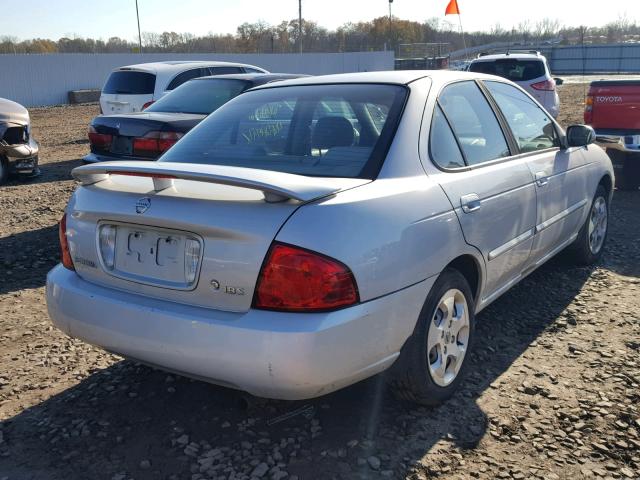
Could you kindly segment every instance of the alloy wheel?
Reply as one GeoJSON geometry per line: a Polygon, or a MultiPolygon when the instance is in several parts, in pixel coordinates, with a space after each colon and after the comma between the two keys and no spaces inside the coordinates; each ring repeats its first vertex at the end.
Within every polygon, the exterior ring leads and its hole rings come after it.
{"type": "Polygon", "coordinates": [[[605,198],[600,196],[594,200],[590,214],[588,227],[589,243],[590,252],[595,255],[599,253],[603,246],[607,230],[608,222],[608,213],[607,204],[605,198]]]}

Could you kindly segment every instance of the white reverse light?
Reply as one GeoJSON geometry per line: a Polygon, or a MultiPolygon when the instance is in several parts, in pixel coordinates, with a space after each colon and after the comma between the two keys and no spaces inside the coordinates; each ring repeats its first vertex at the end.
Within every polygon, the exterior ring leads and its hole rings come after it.
{"type": "Polygon", "coordinates": [[[197,273],[200,256],[201,247],[199,241],[188,237],[185,242],[185,279],[187,284],[191,284],[195,281],[197,273]]]}
{"type": "Polygon", "coordinates": [[[115,260],[116,232],[118,228],[114,225],[101,225],[99,232],[99,247],[102,260],[104,265],[107,269],[112,270],[114,266],[115,260]]]}

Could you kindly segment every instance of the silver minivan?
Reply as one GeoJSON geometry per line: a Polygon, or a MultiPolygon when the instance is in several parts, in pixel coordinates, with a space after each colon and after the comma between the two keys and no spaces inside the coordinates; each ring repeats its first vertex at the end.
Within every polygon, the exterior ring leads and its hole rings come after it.
{"type": "Polygon", "coordinates": [[[251,73],[269,73],[265,70],[257,66],[234,63],[213,61],[161,61],[120,67],[111,72],[102,89],[100,100],[100,112],[106,115],[139,112],[189,80],[200,77],[216,75],[251,73]]]}

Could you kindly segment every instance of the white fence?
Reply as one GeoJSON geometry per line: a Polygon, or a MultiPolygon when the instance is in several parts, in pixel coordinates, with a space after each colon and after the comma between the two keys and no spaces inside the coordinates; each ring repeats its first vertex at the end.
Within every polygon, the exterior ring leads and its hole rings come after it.
{"type": "Polygon", "coordinates": [[[300,73],[316,75],[348,72],[394,70],[394,55],[392,51],[382,52],[333,53],[285,54],[84,54],[0,55],[0,97],[8,98],[29,107],[34,106],[62,104],[67,102],[68,90],[101,88],[110,71],[118,67],[132,64],[166,60],[209,60],[232,61],[256,65],[273,72],[286,73],[300,73]]]}

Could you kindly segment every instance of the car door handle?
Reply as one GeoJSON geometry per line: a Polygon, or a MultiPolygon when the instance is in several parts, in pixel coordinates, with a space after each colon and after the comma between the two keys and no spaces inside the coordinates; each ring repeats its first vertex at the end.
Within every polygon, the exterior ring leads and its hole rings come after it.
{"type": "Polygon", "coordinates": [[[481,204],[480,197],[476,194],[469,194],[461,197],[460,201],[461,203],[461,207],[464,213],[473,213],[481,208],[481,204]]]}
{"type": "Polygon", "coordinates": [[[547,185],[549,181],[548,177],[545,172],[538,172],[535,174],[536,184],[537,186],[542,187],[546,186],[547,185]]]}

